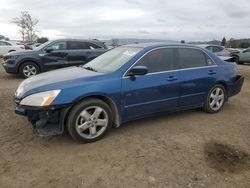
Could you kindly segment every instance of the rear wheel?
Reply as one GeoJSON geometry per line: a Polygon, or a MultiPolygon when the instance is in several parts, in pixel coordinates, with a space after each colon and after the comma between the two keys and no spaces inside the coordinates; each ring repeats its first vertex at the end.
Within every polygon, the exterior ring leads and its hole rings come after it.
{"type": "Polygon", "coordinates": [[[31,62],[26,62],[22,64],[19,70],[19,74],[23,77],[26,78],[36,75],[40,72],[39,69],[39,68],[35,63],[31,62]]]}
{"type": "Polygon", "coordinates": [[[209,113],[214,113],[219,112],[222,108],[225,102],[226,97],[226,93],[225,89],[222,85],[218,84],[217,84],[210,90],[206,98],[206,100],[203,107],[203,110],[209,113]]]}
{"type": "Polygon", "coordinates": [[[87,100],[82,102],[76,105],[69,113],[67,124],[68,131],[74,140],[87,143],[96,141],[102,138],[111,127],[113,121],[112,114],[110,107],[104,102],[98,99],[89,99],[87,100]]]}

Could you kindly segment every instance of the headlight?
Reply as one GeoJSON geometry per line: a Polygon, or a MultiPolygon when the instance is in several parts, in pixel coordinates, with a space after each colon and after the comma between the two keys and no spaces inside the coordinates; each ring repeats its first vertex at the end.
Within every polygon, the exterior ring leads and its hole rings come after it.
{"type": "Polygon", "coordinates": [[[20,103],[21,105],[32,106],[49,106],[54,100],[57,97],[61,90],[53,90],[49,91],[33,94],[24,98],[20,103]]]}
{"type": "Polygon", "coordinates": [[[18,58],[20,56],[18,55],[8,55],[4,56],[5,61],[6,60],[9,59],[14,60],[18,58]]]}

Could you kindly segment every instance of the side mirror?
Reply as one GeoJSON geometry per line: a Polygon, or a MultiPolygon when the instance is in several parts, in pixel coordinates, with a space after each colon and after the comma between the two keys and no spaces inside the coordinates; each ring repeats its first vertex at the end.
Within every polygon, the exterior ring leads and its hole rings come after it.
{"type": "Polygon", "coordinates": [[[145,66],[136,66],[132,68],[131,68],[127,74],[127,76],[131,76],[142,75],[146,75],[148,72],[148,68],[145,66]]]}
{"type": "Polygon", "coordinates": [[[53,48],[48,48],[44,51],[46,51],[46,53],[51,53],[53,50],[53,48]]]}

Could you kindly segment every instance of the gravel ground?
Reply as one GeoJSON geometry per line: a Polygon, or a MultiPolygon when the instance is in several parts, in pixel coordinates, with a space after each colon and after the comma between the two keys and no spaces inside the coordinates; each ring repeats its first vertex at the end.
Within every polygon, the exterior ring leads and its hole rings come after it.
{"type": "Polygon", "coordinates": [[[1,66],[0,73],[0,187],[66,187],[143,187],[220,187],[250,187],[250,97],[250,65],[241,65],[238,70],[246,77],[242,92],[231,99],[220,113],[211,115],[198,110],[193,110],[130,122],[123,125],[117,129],[113,129],[100,141],[89,144],[77,144],[67,135],[63,135],[44,138],[33,136],[31,127],[26,118],[14,114],[12,97],[17,86],[23,80],[16,76],[6,74],[1,66]]]}

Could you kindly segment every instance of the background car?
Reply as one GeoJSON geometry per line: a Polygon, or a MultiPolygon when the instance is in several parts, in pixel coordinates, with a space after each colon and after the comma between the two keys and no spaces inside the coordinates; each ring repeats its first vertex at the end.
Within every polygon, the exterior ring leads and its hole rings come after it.
{"type": "Polygon", "coordinates": [[[107,47],[105,46],[103,42],[96,40],[85,40],[63,39],[61,40],[57,40],[49,41],[39,46],[33,50],[24,51],[24,52],[9,53],[4,55],[4,61],[3,65],[7,73],[18,74],[26,78],[37,74],[46,71],[71,66],[82,65],[86,63],[107,51],[107,47]]]}
{"type": "Polygon", "coordinates": [[[204,48],[217,55],[218,56],[230,57],[230,51],[223,47],[224,46],[214,45],[205,44],[203,45],[197,45],[200,47],[204,48]]]}
{"type": "Polygon", "coordinates": [[[7,53],[17,51],[23,51],[25,49],[24,46],[19,44],[15,42],[10,41],[0,40],[0,56],[2,56],[7,53]]]}
{"type": "Polygon", "coordinates": [[[250,63],[250,48],[240,51],[235,51],[231,53],[231,57],[232,56],[234,57],[236,62],[239,64],[250,63]]]}
{"type": "Polygon", "coordinates": [[[40,135],[50,135],[63,133],[66,127],[73,139],[83,142],[92,142],[101,138],[110,129],[113,124],[118,127],[121,123],[158,114],[164,112],[172,112],[196,108],[200,108],[209,113],[215,113],[220,111],[228,98],[240,92],[244,80],[243,76],[237,75],[236,63],[228,63],[223,61],[215,55],[198,47],[189,45],[147,44],[135,44],[126,46],[118,47],[107,52],[81,67],[73,67],[46,73],[29,78],[22,82],[15,94],[16,113],[27,116],[29,120],[33,125],[35,132],[40,135]]]}

